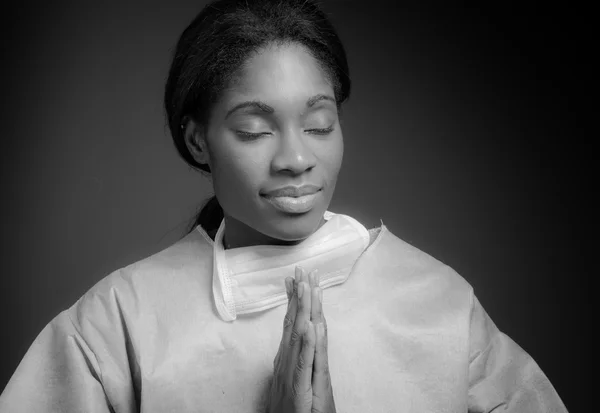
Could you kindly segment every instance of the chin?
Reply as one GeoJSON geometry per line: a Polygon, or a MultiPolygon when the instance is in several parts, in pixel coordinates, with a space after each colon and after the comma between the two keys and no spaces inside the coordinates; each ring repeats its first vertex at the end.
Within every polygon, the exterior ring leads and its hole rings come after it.
{"type": "Polygon", "coordinates": [[[307,238],[315,232],[319,227],[323,217],[324,212],[319,209],[315,209],[303,214],[289,214],[283,215],[279,218],[272,221],[273,225],[269,234],[267,234],[273,238],[288,242],[301,241],[307,238]]]}

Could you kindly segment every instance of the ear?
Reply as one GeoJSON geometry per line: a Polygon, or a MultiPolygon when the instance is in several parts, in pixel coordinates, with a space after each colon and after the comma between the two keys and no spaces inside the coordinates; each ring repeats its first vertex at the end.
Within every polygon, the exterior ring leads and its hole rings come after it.
{"type": "Polygon", "coordinates": [[[203,164],[208,164],[210,167],[210,157],[208,149],[207,140],[205,134],[205,128],[190,117],[186,117],[182,125],[185,143],[189,152],[198,163],[203,164]]]}

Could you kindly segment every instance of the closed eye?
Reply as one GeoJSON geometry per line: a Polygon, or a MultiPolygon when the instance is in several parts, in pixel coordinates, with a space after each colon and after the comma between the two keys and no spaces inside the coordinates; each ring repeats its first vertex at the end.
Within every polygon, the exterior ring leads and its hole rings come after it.
{"type": "Polygon", "coordinates": [[[243,139],[248,140],[259,138],[260,136],[269,134],[270,132],[253,133],[244,131],[237,131],[235,132],[243,138],[243,139]]]}
{"type": "MultiPolygon", "coordinates": [[[[243,139],[248,140],[256,139],[262,136],[271,134],[271,132],[263,132],[255,133],[244,131],[239,130],[235,132],[243,138],[243,139]]],[[[326,128],[318,128],[308,129],[304,131],[316,135],[327,135],[333,131],[333,126],[326,128]]]]}
{"type": "Polygon", "coordinates": [[[322,128],[312,129],[306,130],[307,132],[318,135],[326,135],[332,132],[333,130],[333,126],[331,126],[327,128],[322,128]]]}

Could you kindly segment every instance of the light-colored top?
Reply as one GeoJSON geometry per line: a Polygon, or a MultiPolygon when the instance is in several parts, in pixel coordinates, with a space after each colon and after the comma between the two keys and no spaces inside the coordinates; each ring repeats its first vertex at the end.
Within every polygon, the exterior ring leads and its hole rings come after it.
{"type": "MultiPolygon", "coordinates": [[[[0,398],[0,413],[73,412],[180,412],[264,412],[275,358],[281,337],[285,304],[240,316],[230,323],[219,317],[212,291],[214,246],[200,227],[169,248],[107,276],[68,309],[52,320],[36,338],[0,398]]],[[[341,413],[388,412],[563,412],[567,411],[545,375],[531,357],[494,325],[475,297],[469,284],[450,268],[393,235],[384,225],[370,232],[372,241],[355,262],[345,282],[323,290],[323,306],[328,325],[330,371],[337,411],[341,413]]]]}

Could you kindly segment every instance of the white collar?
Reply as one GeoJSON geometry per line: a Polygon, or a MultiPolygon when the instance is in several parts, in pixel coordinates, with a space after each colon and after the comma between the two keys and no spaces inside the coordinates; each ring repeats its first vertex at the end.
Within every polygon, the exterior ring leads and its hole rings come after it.
{"type": "MultiPolygon", "coordinates": [[[[299,244],[287,246],[277,245],[259,245],[225,250],[223,243],[225,220],[223,219],[217,232],[213,244],[213,297],[220,316],[224,321],[234,321],[238,315],[262,311],[287,303],[284,280],[288,276],[293,276],[296,265],[300,265],[308,272],[314,269],[319,269],[321,288],[326,288],[343,283],[348,277],[356,261],[369,245],[370,235],[366,228],[356,220],[346,215],[326,211],[324,215],[325,223],[320,228],[299,244]]],[[[205,238],[211,239],[199,225],[197,228],[205,238]]]]}

